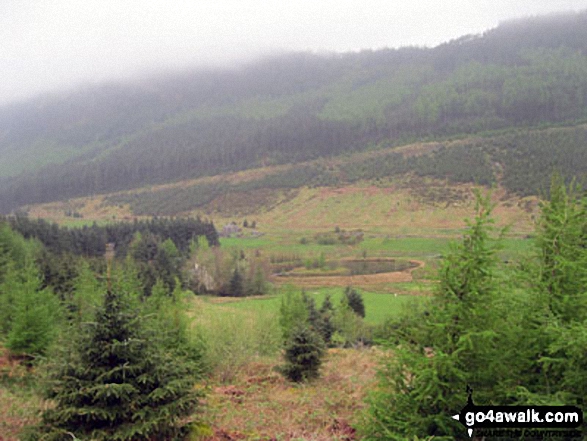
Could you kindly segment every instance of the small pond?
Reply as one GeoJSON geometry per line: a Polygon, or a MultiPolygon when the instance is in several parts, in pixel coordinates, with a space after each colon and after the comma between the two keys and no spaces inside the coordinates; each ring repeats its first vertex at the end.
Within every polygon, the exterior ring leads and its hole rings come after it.
{"type": "Polygon", "coordinates": [[[418,264],[405,260],[380,259],[382,260],[343,260],[339,262],[340,266],[348,269],[350,275],[367,275],[394,272],[398,272],[417,267],[418,264]]]}
{"type": "Polygon", "coordinates": [[[391,259],[359,259],[355,260],[335,260],[327,261],[324,269],[314,268],[310,269],[303,266],[295,266],[281,265],[275,268],[277,275],[288,277],[317,277],[369,275],[394,272],[398,272],[417,267],[418,264],[407,260],[391,259]]]}

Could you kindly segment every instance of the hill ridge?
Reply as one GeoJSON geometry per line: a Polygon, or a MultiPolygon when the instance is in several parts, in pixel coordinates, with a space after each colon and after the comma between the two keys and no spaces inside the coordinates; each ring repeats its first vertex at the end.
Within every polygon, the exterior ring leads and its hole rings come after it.
{"type": "MultiPolygon", "coordinates": [[[[475,38],[468,36],[431,48],[403,48],[325,56],[302,53],[273,57],[234,70],[198,72],[153,79],[142,84],[105,85],[51,98],[45,98],[0,108],[0,211],[7,212],[24,205],[98,194],[273,165],[295,163],[412,142],[481,134],[489,131],[521,129],[543,125],[576,124],[587,120],[587,11],[559,16],[534,18],[501,25],[475,38]]],[[[487,171],[480,170],[475,178],[489,182],[487,171]]],[[[483,167],[482,160],[468,166],[483,167]]]]}

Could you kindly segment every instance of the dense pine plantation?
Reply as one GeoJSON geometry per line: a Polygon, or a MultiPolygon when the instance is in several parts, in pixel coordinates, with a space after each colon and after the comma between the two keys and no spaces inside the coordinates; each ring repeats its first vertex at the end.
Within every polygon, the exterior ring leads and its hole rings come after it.
{"type": "Polygon", "coordinates": [[[422,178],[442,179],[452,184],[471,183],[488,186],[500,185],[513,195],[523,196],[548,194],[551,173],[561,173],[568,184],[574,177],[582,182],[587,178],[586,159],[587,145],[587,131],[584,126],[513,131],[511,133],[469,137],[450,141],[439,141],[403,146],[422,151],[417,155],[407,155],[394,149],[387,149],[353,156],[337,157],[336,161],[320,160],[291,165],[285,170],[263,172],[262,176],[235,183],[225,176],[212,182],[182,183],[178,186],[143,189],[129,192],[107,195],[104,202],[107,206],[114,207],[127,204],[134,215],[170,216],[195,210],[205,210],[209,204],[228,195],[253,205],[265,202],[278,192],[287,192],[307,185],[316,188],[344,186],[368,180],[401,179],[409,174],[422,178]],[[259,201],[252,195],[256,192],[267,195],[259,201]]]}

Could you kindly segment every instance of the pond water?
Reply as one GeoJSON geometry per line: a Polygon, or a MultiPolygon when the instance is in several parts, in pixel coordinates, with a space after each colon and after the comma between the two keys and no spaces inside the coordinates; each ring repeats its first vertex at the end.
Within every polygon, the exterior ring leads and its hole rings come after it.
{"type": "Polygon", "coordinates": [[[380,260],[343,260],[339,262],[340,266],[346,268],[350,271],[350,275],[366,275],[393,272],[398,272],[417,267],[417,264],[406,260],[397,260],[384,259],[380,260]]]}
{"type": "Polygon", "coordinates": [[[356,260],[343,260],[337,261],[335,260],[327,261],[325,270],[318,269],[308,270],[304,271],[304,267],[300,266],[286,265],[281,265],[277,268],[273,267],[276,273],[282,276],[309,277],[321,276],[320,277],[351,275],[370,275],[383,273],[398,272],[417,267],[418,264],[406,260],[388,259],[378,259],[368,260],[358,259],[356,260]]]}

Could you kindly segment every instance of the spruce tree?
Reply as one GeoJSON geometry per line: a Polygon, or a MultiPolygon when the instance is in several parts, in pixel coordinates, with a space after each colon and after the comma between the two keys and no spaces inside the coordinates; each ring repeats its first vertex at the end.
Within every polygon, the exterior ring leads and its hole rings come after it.
{"type": "Polygon", "coordinates": [[[106,292],[102,306],[96,311],[95,322],[82,327],[80,337],[74,341],[69,356],[51,371],[48,397],[55,402],[55,407],[45,411],[38,432],[42,440],[57,440],[70,439],[70,434],[80,439],[105,440],[162,440],[181,439],[190,428],[189,418],[197,408],[198,396],[193,389],[193,377],[181,359],[165,358],[157,343],[156,336],[148,334],[143,328],[129,298],[129,294],[110,289],[106,292]]]}
{"type": "Polygon", "coordinates": [[[9,328],[6,340],[6,346],[13,355],[24,356],[31,358],[45,353],[58,334],[61,308],[58,300],[49,289],[40,289],[40,278],[35,267],[30,262],[24,269],[18,272],[14,269],[8,272],[5,283],[0,286],[0,290],[6,289],[11,291],[3,294],[12,297],[11,316],[8,322],[9,328]]]}
{"type": "Polygon", "coordinates": [[[460,439],[463,435],[463,426],[450,417],[458,413],[467,402],[466,388],[469,384],[474,389],[476,404],[485,404],[496,398],[496,389],[504,368],[496,342],[498,325],[493,306],[499,281],[496,275],[496,247],[491,244],[491,207],[489,199],[477,195],[477,216],[460,243],[454,246],[442,265],[439,286],[429,306],[429,316],[420,320],[419,328],[404,337],[398,347],[393,339],[390,343],[394,350],[394,356],[381,367],[379,388],[370,396],[370,408],[363,428],[365,439],[401,440],[433,437],[437,439],[460,439]]]}
{"type": "Polygon", "coordinates": [[[358,315],[363,318],[365,317],[365,308],[362,296],[358,291],[350,286],[346,286],[344,293],[344,296],[342,300],[344,302],[358,315]]]}
{"type": "Polygon", "coordinates": [[[285,363],[280,369],[283,375],[290,380],[296,382],[300,382],[317,378],[319,375],[319,371],[325,352],[324,343],[320,335],[316,332],[306,323],[302,322],[297,324],[292,330],[289,338],[285,346],[285,351],[284,355],[285,363]]]}
{"type": "Polygon", "coordinates": [[[549,308],[553,314],[565,323],[587,320],[587,299],[585,287],[587,280],[587,198],[581,197],[579,188],[573,183],[567,187],[560,176],[556,175],[552,179],[549,200],[542,203],[537,232],[537,243],[539,250],[539,287],[547,296],[549,308]]]}
{"type": "Polygon", "coordinates": [[[66,303],[69,313],[69,318],[74,326],[80,326],[84,323],[92,320],[96,309],[101,303],[103,295],[102,285],[97,281],[88,263],[82,260],[79,265],[79,273],[74,282],[74,290],[70,301],[66,303]]]}
{"type": "Polygon", "coordinates": [[[314,298],[310,297],[305,291],[302,291],[302,297],[307,309],[307,321],[309,325],[314,331],[319,332],[320,327],[322,318],[317,308],[316,309],[316,304],[314,298]]]}
{"type": "Polygon", "coordinates": [[[287,287],[284,294],[282,295],[280,307],[279,322],[282,332],[283,341],[285,342],[289,340],[293,330],[297,325],[302,323],[306,324],[308,321],[308,310],[302,293],[295,291],[295,288],[291,287],[287,287]]]}
{"type": "Polygon", "coordinates": [[[20,269],[25,267],[28,260],[34,257],[38,249],[38,245],[30,240],[25,240],[22,235],[12,230],[6,222],[0,220],[0,282],[2,282],[5,273],[8,269],[8,265],[13,265],[15,268],[20,269]]]}
{"type": "MultiPolygon", "coordinates": [[[[521,372],[520,387],[516,390],[519,403],[576,405],[587,411],[587,378],[585,374],[587,367],[587,311],[587,198],[573,182],[567,186],[559,176],[555,175],[552,180],[549,200],[542,202],[542,212],[538,222],[536,243],[538,252],[535,266],[528,265],[525,270],[528,274],[532,302],[526,312],[527,324],[516,347],[522,349],[528,362],[525,370],[521,372]]],[[[583,424],[584,435],[587,434],[587,425],[583,424]]]]}
{"type": "Polygon", "coordinates": [[[166,352],[168,357],[175,359],[181,358],[190,364],[190,370],[195,377],[202,373],[203,367],[204,345],[202,341],[191,329],[191,319],[185,312],[184,293],[181,289],[180,285],[177,281],[174,291],[168,295],[164,283],[159,279],[154,286],[151,295],[143,301],[143,309],[148,318],[145,322],[159,338],[162,349],[166,352]]]}
{"type": "Polygon", "coordinates": [[[243,279],[237,267],[235,269],[229,283],[229,295],[236,297],[240,297],[244,296],[244,292],[243,279]]]}
{"type": "Polygon", "coordinates": [[[23,256],[25,260],[20,263],[8,258],[0,285],[0,337],[11,354],[29,359],[45,353],[58,334],[61,315],[61,306],[56,296],[48,289],[42,289],[38,271],[30,257],[23,256]]]}
{"type": "Polygon", "coordinates": [[[319,311],[321,319],[319,324],[319,328],[318,330],[327,345],[331,345],[331,338],[335,331],[335,328],[333,322],[334,311],[334,307],[332,303],[329,293],[325,298],[319,311]]]}

